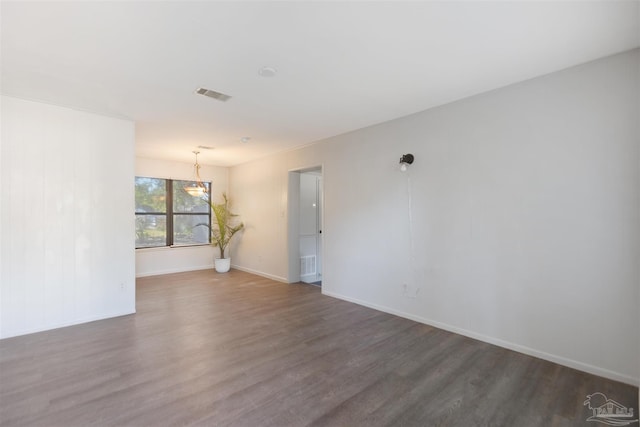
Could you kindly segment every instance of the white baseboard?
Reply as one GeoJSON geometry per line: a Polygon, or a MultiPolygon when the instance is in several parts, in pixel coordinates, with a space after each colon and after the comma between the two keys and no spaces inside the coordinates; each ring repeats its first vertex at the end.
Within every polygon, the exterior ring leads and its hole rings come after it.
{"type": "Polygon", "coordinates": [[[284,283],[289,283],[287,279],[283,277],[277,276],[248,268],[232,264],[231,268],[250,273],[263,277],[284,283]]]}
{"type": "MultiPolygon", "coordinates": [[[[169,274],[186,272],[213,269],[215,265],[211,264],[211,265],[198,266],[194,266],[186,268],[177,268],[173,269],[159,270],[151,272],[141,273],[136,273],[136,278],[139,278],[152,276],[169,274]]],[[[277,281],[285,283],[289,283],[286,278],[278,276],[252,269],[232,264],[231,268],[246,272],[277,281]]]]}
{"type": "Polygon", "coordinates": [[[92,316],[67,322],[58,323],[36,328],[32,328],[15,331],[10,331],[7,333],[0,336],[0,339],[8,338],[25,335],[57,329],[70,326],[78,325],[91,322],[119,317],[136,313],[135,309],[131,311],[111,313],[106,315],[92,316]]]}
{"type": "Polygon", "coordinates": [[[328,296],[343,300],[408,319],[461,335],[511,350],[578,370],[613,380],[632,385],[636,387],[640,385],[640,378],[636,378],[620,373],[588,364],[571,359],[537,350],[524,346],[481,334],[468,330],[411,314],[406,313],[393,309],[335,293],[327,291],[323,288],[322,293],[328,296]]]}
{"type": "Polygon", "coordinates": [[[192,266],[186,268],[182,267],[183,268],[177,268],[162,270],[153,271],[149,272],[139,273],[136,272],[136,278],[147,277],[152,276],[169,274],[202,270],[211,269],[215,268],[213,264],[208,265],[192,266]]]}

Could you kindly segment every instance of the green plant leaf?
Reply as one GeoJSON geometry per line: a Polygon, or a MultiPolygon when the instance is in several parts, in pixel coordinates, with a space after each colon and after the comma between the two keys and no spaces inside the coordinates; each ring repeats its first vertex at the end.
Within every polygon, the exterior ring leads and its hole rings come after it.
{"type": "Polygon", "coordinates": [[[230,212],[230,203],[226,193],[222,193],[224,203],[216,203],[211,200],[206,200],[210,205],[213,215],[213,219],[211,228],[208,224],[197,224],[200,225],[204,225],[210,228],[211,236],[211,244],[220,248],[220,257],[225,258],[225,251],[232,237],[244,228],[244,224],[241,222],[235,225],[233,219],[239,215],[230,212]]]}

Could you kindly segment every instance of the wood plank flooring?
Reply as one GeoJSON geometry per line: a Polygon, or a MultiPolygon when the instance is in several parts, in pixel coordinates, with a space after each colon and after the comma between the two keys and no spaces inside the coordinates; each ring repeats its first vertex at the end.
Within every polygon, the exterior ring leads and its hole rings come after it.
{"type": "Polygon", "coordinates": [[[49,331],[0,341],[0,426],[13,426],[331,426],[577,426],[598,424],[585,421],[592,414],[583,404],[587,394],[598,391],[637,412],[638,389],[387,314],[322,295],[319,288],[305,284],[287,285],[234,270],[226,274],[202,271],[144,278],[137,280],[137,314],[49,331]]]}

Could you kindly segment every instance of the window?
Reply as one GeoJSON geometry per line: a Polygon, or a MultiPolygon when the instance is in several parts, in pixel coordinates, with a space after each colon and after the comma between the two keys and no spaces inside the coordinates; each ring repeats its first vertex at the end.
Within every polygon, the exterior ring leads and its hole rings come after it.
{"type": "MultiPolygon", "coordinates": [[[[185,245],[210,244],[210,236],[211,212],[209,204],[201,198],[189,195],[184,188],[190,181],[164,179],[143,177],[135,177],[136,248],[142,248],[185,245]]],[[[210,196],[210,183],[205,183],[207,190],[210,196]]]]}

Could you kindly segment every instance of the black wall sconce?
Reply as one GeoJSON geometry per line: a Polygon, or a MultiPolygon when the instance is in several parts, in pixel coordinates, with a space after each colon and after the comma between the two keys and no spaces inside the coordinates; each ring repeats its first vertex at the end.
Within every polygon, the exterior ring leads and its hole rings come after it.
{"type": "Polygon", "coordinates": [[[401,156],[400,161],[400,170],[404,173],[407,169],[407,165],[411,165],[414,161],[414,156],[411,154],[405,154],[401,156]]]}

